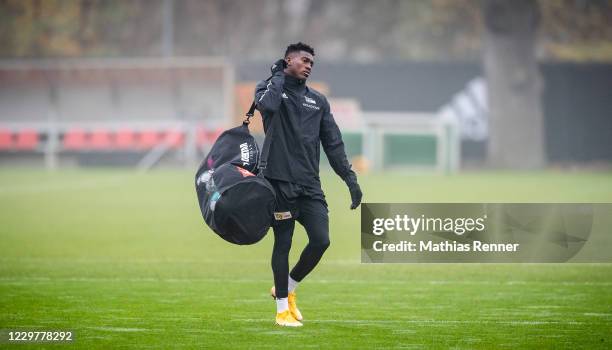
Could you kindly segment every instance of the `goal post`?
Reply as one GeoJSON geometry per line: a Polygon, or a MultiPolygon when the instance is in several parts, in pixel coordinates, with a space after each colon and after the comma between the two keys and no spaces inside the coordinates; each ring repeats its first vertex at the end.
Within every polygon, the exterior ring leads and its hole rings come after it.
{"type": "Polygon", "coordinates": [[[419,113],[373,112],[364,113],[365,127],[363,145],[363,155],[369,162],[372,170],[377,171],[389,169],[432,170],[442,173],[451,173],[458,170],[460,162],[460,137],[457,124],[449,120],[441,118],[437,114],[419,113]]]}

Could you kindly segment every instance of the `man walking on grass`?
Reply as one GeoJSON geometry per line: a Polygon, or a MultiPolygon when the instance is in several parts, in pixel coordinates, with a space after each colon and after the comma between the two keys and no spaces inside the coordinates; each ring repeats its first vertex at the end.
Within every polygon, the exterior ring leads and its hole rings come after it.
{"type": "Polygon", "coordinates": [[[262,116],[266,137],[273,136],[266,168],[263,173],[275,189],[277,200],[273,222],[274,241],[272,264],[274,283],[271,292],[277,303],[276,325],[300,327],[303,317],[296,304],[296,287],[315,267],[330,244],[328,210],[319,176],[320,145],[322,145],[333,169],[347,184],[351,197],[351,209],[358,208],[362,195],[356,176],[347,159],[340,131],[332,116],[329,104],[324,95],[306,85],[314,64],[314,49],[300,42],[288,46],[283,57],[271,66],[272,79],[258,83],[255,93],[256,105],[262,116]],[[298,261],[290,272],[288,259],[296,220],[306,229],[309,241],[298,261]]]}

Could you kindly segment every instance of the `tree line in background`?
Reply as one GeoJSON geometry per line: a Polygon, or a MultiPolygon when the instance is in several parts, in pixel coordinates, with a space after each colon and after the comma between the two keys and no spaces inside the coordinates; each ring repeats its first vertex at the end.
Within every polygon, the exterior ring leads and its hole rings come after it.
{"type": "Polygon", "coordinates": [[[372,62],[386,60],[421,60],[432,61],[469,60],[482,61],[487,82],[489,110],[488,162],[495,168],[536,169],[545,166],[544,128],[541,95],[544,88],[537,60],[612,61],[612,0],[333,0],[122,0],[0,0],[0,57],[167,56],[222,56],[238,60],[271,60],[280,56],[284,45],[301,39],[315,46],[319,59],[334,61],[372,62]]]}
{"type": "MultiPolygon", "coordinates": [[[[226,56],[236,59],[274,59],[286,43],[301,40],[311,43],[317,50],[319,59],[364,62],[384,60],[480,60],[481,54],[483,19],[482,2],[473,0],[337,0],[333,1],[317,0],[26,0],[0,0],[0,56],[6,58],[14,57],[147,56],[162,56],[170,39],[172,54],[179,56],[207,55],[226,56]]],[[[535,48],[537,58],[545,60],[594,61],[612,61],[612,0],[540,0],[539,39],[535,48]]]]}

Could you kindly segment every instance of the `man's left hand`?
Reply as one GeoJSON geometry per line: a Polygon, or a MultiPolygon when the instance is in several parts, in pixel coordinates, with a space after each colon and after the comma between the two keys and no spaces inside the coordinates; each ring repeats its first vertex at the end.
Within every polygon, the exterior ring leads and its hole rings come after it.
{"type": "Polygon", "coordinates": [[[350,184],[349,185],[349,189],[351,197],[352,203],[350,209],[354,210],[355,209],[360,205],[362,198],[363,194],[358,183],[354,182],[356,183],[350,184]]]}
{"type": "Polygon", "coordinates": [[[284,70],[286,67],[287,69],[287,61],[286,63],[285,59],[279,59],[271,66],[270,71],[271,69],[271,74],[273,75],[284,70]]]}
{"type": "Polygon", "coordinates": [[[350,209],[354,210],[360,205],[362,198],[363,194],[357,181],[355,173],[351,171],[349,175],[344,179],[349,189],[352,203],[351,204],[350,209]]]}

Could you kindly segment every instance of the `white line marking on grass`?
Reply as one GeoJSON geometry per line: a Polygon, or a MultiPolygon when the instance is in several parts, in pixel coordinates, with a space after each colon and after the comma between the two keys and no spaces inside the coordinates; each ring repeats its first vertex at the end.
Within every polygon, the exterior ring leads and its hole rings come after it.
{"type": "Polygon", "coordinates": [[[11,194],[37,194],[47,192],[57,191],[76,190],[93,188],[97,189],[107,187],[112,187],[121,184],[125,178],[124,176],[118,176],[114,177],[93,179],[84,179],[84,180],[67,183],[48,183],[46,182],[31,184],[4,186],[0,186],[0,195],[11,194]]]}
{"type": "Polygon", "coordinates": [[[87,336],[87,339],[100,339],[102,340],[113,339],[113,337],[109,335],[107,336],[87,336]]]}
{"type": "MultiPolygon", "coordinates": [[[[315,320],[309,319],[308,323],[332,323],[345,324],[368,325],[400,324],[438,324],[442,325],[453,324],[495,324],[518,325],[534,325],[557,324],[569,324],[573,325],[584,324],[584,322],[578,321],[531,321],[525,320],[507,321],[485,320],[328,320],[315,320]]],[[[265,318],[252,318],[250,319],[236,319],[232,321],[245,322],[269,322],[269,319],[265,318]]]]}
{"type": "Polygon", "coordinates": [[[612,314],[604,313],[585,313],[582,315],[586,316],[603,317],[608,317],[612,316],[612,314]]]}
{"type": "MultiPolygon", "coordinates": [[[[280,335],[288,337],[296,338],[311,337],[310,335],[293,332],[286,330],[288,329],[278,330],[268,330],[266,331],[261,328],[256,328],[258,329],[252,329],[257,332],[257,335],[280,335]]],[[[269,320],[267,321],[271,324],[274,324],[269,320]]]]}
{"type": "Polygon", "coordinates": [[[229,334],[236,334],[240,332],[236,331],[232,331],[225,329],[218,330],[201,328],[201,329],[186,330],[182,330],[182,332],[190,333],[195,334],[207,333],[210,334],[218,334],[227,336],[229,334]]]}
{"type": "Polygon", "coordinates": [[[96,264],[100,263],[123,264],[137,264],[141,263],[146,264],[158,263],[162,264],[173,263],[198,264],[234,264],[247,265],[262,263],[270,264],[269,260],[262,259],[252,260],[225,260],[203,259],[186,259],[164,258],[123,258],[119,257],[115,258],[91,257],[76,257],[72,258],[56,257],[0,257],[0,261],[18,262],[47,263],[89,263],[96,264]]]}
{"type": "Polygon", "coordinates": [[[391,333],[404,334],[414,334],[418,332],[416,330],[408,329],[395,329],[391,331],[393,332],[391,333]]]}
{"type": "MultiPolygon", "coordinates": [[[[251,279],[245,278],[241,279],[227,278],[168,278],[138,277],[57,277],[59,278],[36,276],[27,276],[22,277],[0,277],[0,283],[45,282],[143,282],[156,283],[160,282],[171,283],[228,283],[232,284],[253,283],[270,283],[272,279],[251,279]]],[[[512,285],[516,281],[503,282],[481,281],[447,281],[407,280],[377,280],[365,279],[361,280],[353,279],[347,280],[339,279],[335,280],[323,279],[313,279],[308,281],[309,284],[366,284],[374,287],[377,286],[383,287],[389,285],[409,285],[413,287],[418,284],[427,284],[438,285],[442,284],[451,285],[512,285]]],[[[612,282],[573,282],[561,281],[557,282],[551,281],[522,281],[524,285],[579,286],[611,286],[612,282]]]]}
{"type": "MultiPolygon", "coordinates": [[[[249,343],[246,348],[251,349],[278,349],[282,347],[275,343],[271,344],[261,344],[249,343]]],[[[288,327],[283,327],[286,329],[279,334],[275,336],[291,337],[295,334],[298,334],[300,328],[288,327]]],[[[313,348],[320,349],[322,345],[316,344],[309,344],[301,343],[298,348],[313,348]]]]}
{"type": "MultiPolygon", "coordinates": [[[[95,264],[100,263],[123,264],[134,264],[138,263],[147,264],[157,263],[164,264],[172,263],[193,264],[213,264],[226,265],[230,264],[235,265],[243,265],[247,266],[261,264],[270,265],[269,259],[258,259],[244,260],[240,259],[234,260],[195,259],[153,258],[130,258],[126,259],[118,258],[89,258],[85,257],[81,258],[44,257],[0,257],[0,261],[15,262],[54,263],[58,262],[65,263],[88,263],[95,264]]],[[[324,262],[327,265],[348,265],[359,264],[359,261],[351,260],[332,260],[324,262]]]]}
{"type": "Polygon", "coordinates": [[[544,309],[557,308],[561,308],[564,306],[550,305],[534,305],[532,306],[522,306],[522,308],[535,309],[544,309]]]}
{"type": "Polygon", "coordinates": [[[141,282],[146,283],[216,283],[232,283],[236,284],[247,283],[269,283],[271,280],[243,279],[231,279],[209,278],[155,278],[141,277],[127,278],[93,277],[61,277],[57,278],[43,277],[0,277],[0,283],[15,284],[23,284],[27,282],[52,283],[63,282],[92,282],[101,283],[114,282],[121,283],[132,282],[137,283],[141,282]]]}
{"type": "Polygon", "coordinates": [[[535,285],[565,285],[572,286],[576,285],[597,286],[608,286],[612,285],[612,282],[575,282],[561,281],[557,282],[553,281],[508,281],[504,282],[490,281],[464,281],[442,280],[391,280],[387,279],[377,280],[366,279],[360,280],[353,279],[349,280],[337,279],[339,280],[318,279],[308,280],[308,283],[337,284],[366,284],[374,286],[378,284],[382,286],[390,284],[401,285],[409,285],[413,286],[417,284],[446,285],[511,285],[519,283],[526,285],[532,284],[535,285]]]}
{"type": "Polygon", "coordinates": [[[140,328],[134,328],[114,327],[86,327],[89,329],[105,331],[116,332],[146,332],[151,331],[150,329],[140,328]]]}

